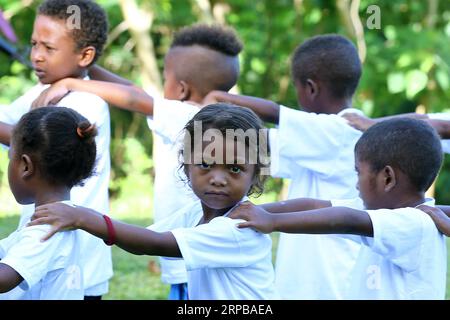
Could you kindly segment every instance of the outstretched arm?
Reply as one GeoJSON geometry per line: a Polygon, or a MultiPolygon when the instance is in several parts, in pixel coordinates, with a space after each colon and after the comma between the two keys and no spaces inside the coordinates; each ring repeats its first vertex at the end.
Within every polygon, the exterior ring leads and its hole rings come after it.
{"type": "Polygon", "coordinates": [[[0,293],[4,293],[9,291],[11,290],[20,284],[23,280],[22,276],[15,270],[8,265],[4,264],[0,262],[0,293]]]}
{"type": "Polygon", "coordinates": [[[446,120],[430,119],[429,119],[424,120],[429,123],[432,127],[434,127],[442,139],[450,139],[450,121],[446,120]]]}
{"type": "MultiPolygon", "coordinates": [[[[109,237],[107,225],[102,215],[94,210],[82,207],[74,207],[61,203],[51,203],[36,208],[33,219],[28,225],[35,225],[48,224],[52,225],[51,232],[42,240],[46,240],[59,231],[75,229],[81,229],[95,236],[105,240],[109,237]]],[[[175,238],[171,232],[158,233],[144,228],[112,220],[115,233],[116,244],[123,249],[131,253],[141,255],[152,255],[172,257],[181,257],[181,253],[175,238]]]]}
{"type": "Polygon", "coordinates": [[[246,107],[253,111],[264,121],[276,124],[278,124],[279,120],[279,112],[280,108],[278,104],[272,101],[260,98],[248,96],[231,94],[223,91],[218,91],[214,90],[209,93],[204,99],[202,104],[205,105],[212,104],[210,103],[224,102],[246,107]]]}
{"type": "Polygon", "coordinates": [[[263,233],[268,233],[276,231],[288,233],[327,234],[352,234],[373,237],[373,228],[371,220],[367,212],[343,207],[332,207],[299,212],[276,214],[271,214],[260,207],[254,205],[249,202],[245,202],[235,209],[230,216],[231,218],[247,220],[238,227],[251,227],[263,233]]]}
{"type": "Polygon", "coordinates": [[[95,64],[89,68],[89,75],[91,80],[95,80],[114,83],[119,84],[133,86],[134,84],[130,81],[127,79],[121,77],[95,64]]]}
{"type": "Polygon", "coordinates": [[[342,116],[348,121],[349,125],[360,131],[365,131],[373,125],[381,121],[392,119],[405,117],[410,118],[426,121],[430,125],[435,128],[439,135],[444,139],[450,139],[450,121],[447,120],[431,119],[425,114],[410,113],[384,117],[380,118],[376,118],[372,119],[358,114],[352,113],[347,113],[342,116]]]}
{"type": "Polygon", "coordinates": [[[431,217],[439,231],[445,235],[450,237],[450,206],[441,206],[431,207],[424,205],[420,205],[422,206],[418,206],[418,208],[426,213],[431,217]]]}
{"type": "Polygon", "coordinates": [[[9,146],[12,133],[13,126],[7,124],[2,122],[0,122],[0,143],[5,145],[9,146]]]}
{"type": "Polygon", "coordinates": [[[311,210],[323,208],[330,207],[332,206],[331,201],[321,200],[310,198],[299,198],[295,199],[283,201],[264,204],[259,206],[268,212],[272,213],[285,213],[301,211],[311,210]]]}
{"type": "Polygon", "coordinates": [[[71,91],[81,91],[91,93],[97,95],[110,104],[126,110],[142,113],[146,115],[153,115],[153,98],[144,92],[145,91],[139,87],[108,82],[92,80],[84,80],[72,78],[67,78],[58,81],[41,93],[41,94],[33,103],[33,108],[45,106],[52,104],[56,104],[66,95],[71,91]]]}

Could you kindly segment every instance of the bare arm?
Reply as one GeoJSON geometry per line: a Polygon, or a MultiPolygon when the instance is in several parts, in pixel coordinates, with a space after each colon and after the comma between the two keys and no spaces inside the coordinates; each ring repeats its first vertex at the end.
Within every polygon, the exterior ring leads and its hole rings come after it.
{"type": "Polygon", "coordinates": [[[144,90],[136,86],[93,80],[84,80],[72,78],[67,78],[56,82],[42,93],[33,103],[33,108],[38,107],[45,106],[49,104],[55,104],[71,91],[81,91],[91,93],[97,95],[110,104],[126,110],[142,113],[146,115],[153,115],[153,98],[147,94],[144,90]]]}
{"type": "Polygon", "coordinates": [[[371,220],[367,212],[343,207],[332,207],[306,211],[277,214],[271,214],[260,207],[255,206],[248,202],[245,202],[235,209],[230,216],[232,218],[247,220],[238,227],[251,227],[262,232],[267,233],[275,231],[290,233],[321,234],[352,234],[373,237],[373,228],[371,220]]]}
{"type": "Polygon", "coordinates": [[[450,139],[450,121],[446,120],[430,119],[426,119],[425,121],[433,127],[434,127],[442,139],[450,139]]]}
{"type": "Polygon", "coordinates": [[[89,68],[89,73],[90,79],[95,80],[114,83],[133,86],[134,84],[130,81],[115,74],[95,64],[93,66],[89,68]]]}
{"type": "Polygon", "coordinates": [[[372,119],[362,115],[354,113],[345,113],[342,117],[346,119],[349,125],[360,131],[365,131],[372,126],[377,123],[386,120],[405,117],[417,119],[424,120],[428,119],[428,116],[423,114],[411,113],[402,114],[377,118],[372,119]]]}
{"type": "Polygon", "coordinates": [[[10,142],[10,139],[12,134],[13,126],[6,124],[7,123],[0,122],[0,143],[5,145],[9,146],[10,142]]]}
{"type": "Polygon", "coordinates": [[[4,264],[0,262],[0,293],[4,293],[9,291],[11,290],[20,284],[23,280],[22,276],[18,273],[12,268],[8,265],[4,264]]]}
{"type": "Polygon", "coordinates": [[[223,91],[217,91],[213,90],[203,99],[203,105],[219,102],[231,103],[239,106],[243,106],[248,108],[255,112],[261,119],[267,122],[278,124],[279,120],[279,112],[280,108],[278,104],[272,101],[260,98],[248,96],[231,94],[223,91]]]}
{"type": "Polygon", "coordinates": [[[263,209],[271,213],[287,213],[291,212],[311,210],[323,208],[330,207],[332,206],[331,201],[320,200],[316,199],[308,198],[299,198],[295,199],[277,202],[260,205],[263,209]]]}
{"type": "Polygon", "coordinates": [[[441,206],[431,207],[424,205],[420,205],[422,206],[418,206],[418,208],[428,214],[432,219],[436,226],[440,232],[447,236],[450,236],[450,206],[441,206]]]}
{"type": "MultiPolygon", "coordinates": [[[[37,207],[33,219],[28,226],[35,225],[48,224],[52,225],[51,232],[43,239],[45,240],[49,238],[58,231],[74,229],[81,229],[99,238],[106,240],[108,239],[108,228],[102,215],[94,210],[82,207],[74,207],[61,203],[53,203],[37,207]]],[[[171,232],[158,233],[144,228],[112,220],[115,231],[116,244],[123,249],[131,253],[141,255],[152,255],[174,257],[181,257],[181,253],[175,238],[171,232]]]]}

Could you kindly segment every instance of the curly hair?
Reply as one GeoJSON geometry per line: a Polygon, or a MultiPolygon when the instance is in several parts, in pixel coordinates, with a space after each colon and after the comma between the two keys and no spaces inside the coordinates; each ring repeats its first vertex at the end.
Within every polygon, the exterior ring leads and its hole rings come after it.
{"type": "MultiPolygon", "coordinates": [[[[257,155],[253,183],[247,195],[260,196],[264,190],[264,184],[267,177],[263,169],[267,169],[269,165],[270,153],[268,148],[267,133],[268,133],[261,120],[253,111],[247,108],[233,105],[226,103],[215,103],[207,106],[201,109],[186,125],[184,129],[185,135],[184,145],[180,152],[180,158],[184,159],[185,154],[185,149],[195,150],[194,144],[199,141],[194,141],[195,137],[196,123],[201,122],[202,137],[206,130],[211,129],[216,129],[220,131],[224,137],[229,135],[230,130],[234,132],[233,137],[235,140],[243,140],[248,149],[249,159],[251,153],[257,155]],[[250,131],[256,132],[253,139],[245,134],[250,131]]],[[[186,162],[182,161],[179,169],[185,169],[186,162]]]]}
{"type": "Polygon", "coordinates": [[[241,42],[234,31],[234,30],[228,27],[217,25],[197,24],[183,28],[175,34],[171,47],[172,48],[178,46],[189,46],[198,45],[203,46],[230,56],[236,56],[241,52],[243,47],[241,42]]]}
{"type": "Polygon", "coordinates": [[[95,137],[97,133],[95,126],[90,124],[88,120],[72,109],[52,106],[30,111],[23,116],[13,130],[12,139],[17,156],[27,153],[37,165],[38,170],[44,179],[54,185],[62,185],[70,188],[76,185],[83,185],[83,181],[92,175],[96,159],[96,148],[95,137]]]}
{"type": "Polygon", "coordinates": [[[80,28],[73,28],[70,30],[73,38],[76,45],[76,49],[79,50],[88,46],[93,46],[96,50],[96,54],[93,60],[92,64],[102,55],[104,46],[107,40],[108,24],[106,13],[98,4],[90,0],[46,0],[38,7],[38,14],[63,20],[67,20],[73,15],[73,11],[69,11],[69,7],[76,6],[80,11],[80,28]]]}

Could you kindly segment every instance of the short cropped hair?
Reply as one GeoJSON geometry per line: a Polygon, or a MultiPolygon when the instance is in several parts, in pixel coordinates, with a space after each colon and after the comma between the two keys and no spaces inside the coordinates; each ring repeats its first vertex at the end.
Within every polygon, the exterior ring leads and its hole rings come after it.
{"type": "Polygon", "coordinates": [[[80,10],[80,28],[73,28],[71,31],[72,36],[76,45],[76,49],[79,50],[92,45],[96,50],[96,54],[92,63],[93,63],[102,55],[104,46],[107,40],[108,24],[106,13],[98,4],[90,0],[46,0],[38,7],[38,14],[67,21],[74,13],[74,12],[67,9],[71,6],[77,6],[80,10]]]}
{"type": "Polygon", "coordinates": [[[356,49],[352,42],[342,36],[334,34],[316,36],[307,40],[295,49],[292,59],[291,72],[294,80],[299,82],[305,86],[307,79],[318,80],[324,82],[328,89],[335,98],[350,98],[354,95],[360,79],[362,71],[361,63],[356,49]]]}
{"type": "Polygon", "coordinates": [[[431,185],[435,179],[440,169],[443,159],[443,153],[440,139],[436,131],[424,121],[407,118],[400,118],[383,121],[376,124],[367,130],[360,138],[355,147],[355,154],[358,160],[368,163],[375,172],[378,172],[388,165],[401,170],[409,179],[412,185],[419,191],[426,191],[431,185]]]}

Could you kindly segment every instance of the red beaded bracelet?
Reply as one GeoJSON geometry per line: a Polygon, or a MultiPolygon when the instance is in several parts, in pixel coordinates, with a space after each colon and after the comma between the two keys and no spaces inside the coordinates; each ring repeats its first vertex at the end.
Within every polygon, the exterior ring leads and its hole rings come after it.
{"type": "Polygon", "coordinates": [[[111,246],[115,244],[116,237],[115,230],[113,224],[111,220],[107,215],[103,215],[103,217],[106,223],[107,227],[108,236],[108,240],[104,240],[104,242],[106,245],[111,246]]]}

